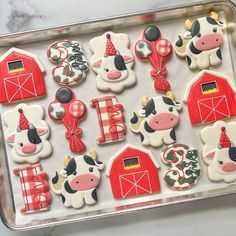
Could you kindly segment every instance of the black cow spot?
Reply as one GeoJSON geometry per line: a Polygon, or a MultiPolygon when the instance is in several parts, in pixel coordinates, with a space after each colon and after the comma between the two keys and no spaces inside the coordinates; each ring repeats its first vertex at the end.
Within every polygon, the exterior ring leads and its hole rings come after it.
{"type": "Polygon", "coordinates": [[[141,132],[140,135],[141,142],[143,142],[144,138],[143,134],[141,132]]]}
{"type": "Polygon", "coordinates": [[[196,36],[199,32],[200,34],[200,24],[198,20],[197,21],[196,19],[192,25],[191,31],[192,37],[196,36]]]}
{"type": "Polygon", "coordinates": [[[231,147],[233,148],[229,148],[229,157],[232,161],[236,162],[236,147],[231,147]]]}
{"type": "Polygon", "coordinates": [[[218,58],[222,60],[221,48],[220,50],[219,48],[216,52],[216,54],[218,57],[218,58]]]}
{"type": "Polygon", "coordinates": [[[85,162],[90,165],[96,165],[96,164],[93,159],[89,156],[88,155],[84,155],[83,157],[85,162]]]}
{"type": "Polygon", "coordinates": [[[61,195],[62,202],[64,205],[65,199],[64,195],[61,195]]]}
{"type": "Polygon", "coordinates": [[[214,25],[218,25],[217,21],[214,19],[210,17],[206,17],[207,22],[210,24],[214,25]]]}
{"type": "Polygon", "coordinates": [[[146,117],[147,117],[154,112],[152,111],[155,111],[155,104],[153,99],[150,99],[147,104],[146,109],[146,117]]]}
{"type": "Polygon", "coordinates": [[[192,62],[190,57],[188,56],[186,56],[186,60],[189,66],[191,65],[191,61],[192,62]]]}
{"type": "Polygon", "coordinates": [[[148,41],[156,41],[160,36],[161,35],[160,32],[159,28],[153,25],[150,26],[145,29],[144,35],[145,37],[148,41]]]}
{"type": "Polygon", "coordinates": [[[73,194],[77,192],[78,191],[76,191],[72,189],[71,188],[68,182],[68,180],[66,180],[64,184],[64,187],[67,192],[71,194],[73,194]]]}
{"type": "Polygon", "coordinates": [[[154,130],[149,126],[147,122],[145,122],[144,125],[145,130],[150,133],[152,133],[156,131],[154,130]]]}
{"type": "Polygon", "coordinates": [[[95,188],[92,192],[92,194],[91,194],[93,199],[96,201],[97,201],[97,193],[95,188]]]}
{"type": "Polygon", "coordinates": [[[52,179],[52,183],[55,184],[58,182],[58,177],[59,179],[58,172],[56,172],[56,174],[52,179]]]}
{"type": "Polygon", "coordinates": [[[172,106],[175,106],[174,102],[168,97],[163,96],[162,98],[165,104],[172,106]]]}
{"type": "Polygon", "coordinates": [[[180,35],[178,35],[178,39],[175,44],[177,47],[181,47],[183,45],[183,41],[180,35]]]}
{"type": "Polygon", "coordinates": [[[70,102],[73,96],[73,94],[70,88],[65,87],[61,87],[63,88],[58,89],[56,93],[56,97],[58,101],[65,104],[66,103],[70,102]]]}
{"type": "Polygon", "coordinates": [[[122,71],[127,69],[123,58],[121,55],[116,55],[114,59],[114,62],[116,69],[122,71]]]}
{"type": "Polygon", "coordinates": [[[65,169],[67,173],[67,177],[68,176],[72,174],[76,171],[77,166],[75,161],[73,157],[69,162],[66,168],[65,169]]]}
{"type": "Polygon", "coordinates": [[[131,124],[136,124],[138,122],[138,118],[136,114],[137,113],[133,113],[133,116],[130,120],[131,124]]]}
{"type": "Polygon", "coordinates": [[[176,137],[175,130],[173,128],[170,133],[170,137],[175,141],[176,141],[176,137]]]}
{"type": "Polygon", "coordinates": [[[37,132],[36,128],[34,126],[33,128],[29,128],[27,132],[28,139],[30,143],[37,144],[41,143],[42,141],[37,132]]]}
{"type": "Polygon", "coordinates": [[[194,54],[199,54],[203,51],[197,49],[197,47],[196,49],[193,43],[194,42],[191,42],[190,45],[190,51],[194,54]]]}

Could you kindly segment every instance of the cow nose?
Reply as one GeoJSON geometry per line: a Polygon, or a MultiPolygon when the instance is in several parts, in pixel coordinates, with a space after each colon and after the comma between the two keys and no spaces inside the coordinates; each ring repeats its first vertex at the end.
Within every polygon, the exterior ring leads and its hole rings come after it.
{"type": "Polygon", "coordinates": [[[223,36],[221,34],[215,33],[213,34],[208,34],[200,37],[196,42],[196,43],[195,47],[199,50],[204,51],[213,49],[219,47],[223,44],[223,36]]]}
{"type": "Polygon", "coordinates": [[[29,143],[28,144],[24,144],[21,150],[22,150],[23,153],[27,154],[31,154],[35,152],[37,148],[35,144],[29,143]]]}
{"type": "Polygon", "coordinates": [[[111,80],[119,79],[121,76],[121,72],[117,70],[112,70],[114,71],[110,71],[107,73],[107,77],[110,81],[111,80]]]}

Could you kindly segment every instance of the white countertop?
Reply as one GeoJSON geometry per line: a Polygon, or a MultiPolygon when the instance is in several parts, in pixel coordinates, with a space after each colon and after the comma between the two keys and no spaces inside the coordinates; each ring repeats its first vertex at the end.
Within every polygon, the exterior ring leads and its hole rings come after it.
{"type": "MultiPolygon", "coordinates": [[[[114,235],[154,235],[167,236],[180,235],[184,236],[195,235],[211,235],[218,236],[235,235],[236,231],[235,227],[236,217],[236,195],[231,196],[211,199],[190,203],[149,210],[132,214],[106,218],[102,219],[56,227],[52,229],[51,235],[59,236],[66,235],[114,235]]],[[[161,6],[165,0],[135,0],[131,1],[123,0],[101,0],[97,1],[87,0],[40,0],[1,0],[0,13],[0,34],[51,26],[80,21],[86,19],[96,18],[104,16],[113,15],[155,8],[161,6]]],[[[50,233],[47,228],[42,230],[36,230],[33,232],[19,233],[19,235],[47,235],[50,233]]],[[[8,236],[17,234],[9,230],[0,222],[0,235],[8,236]]],[[[184,2],[184,0],[169,0],[169,4],[184,2]]]]}

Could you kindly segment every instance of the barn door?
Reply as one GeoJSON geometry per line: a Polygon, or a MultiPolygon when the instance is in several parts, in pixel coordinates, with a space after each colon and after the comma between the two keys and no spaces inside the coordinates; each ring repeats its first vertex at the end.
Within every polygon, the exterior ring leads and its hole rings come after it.
{"type": "Polygon", "coordinates": [[[149,194],[153,192],[152,191],[149,174],[147,170],[146,171],[136,172],[135,172],[128,174],[120,175],[120,186],[122,195],[122,199],[123,198],[134,196],[137,196],[145,194],[149,194]]]}
{"type": "Polygon", "coordinates": [[[199,114],[201,119],[201,123],[203,123],[215,121],[227,118],[231,117],[230,116],[229,105],[226,96],[220,96],[216,97],[207,99],[198,100],[198,104],[199,114]]]}

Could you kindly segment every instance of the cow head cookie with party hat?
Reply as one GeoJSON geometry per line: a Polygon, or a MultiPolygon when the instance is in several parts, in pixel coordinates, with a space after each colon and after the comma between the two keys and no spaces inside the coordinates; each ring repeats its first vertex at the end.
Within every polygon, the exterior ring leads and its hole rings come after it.
{"type": "Polygon", "coordinates": [[[112,32],[108,32],[100,36],[93,39],[89,42],[90,48],[93,53],[91,60],[92,68],[97,74],[96,85],[99,90],[117,92],[121,92],[124,88],[132,86],[136,83],[136,79],[135,75],[133,71],[134,62],[134,58],[129,48],[129,40],[128,35],[120,33],[121,34],[116,34],[112,32]]]}

